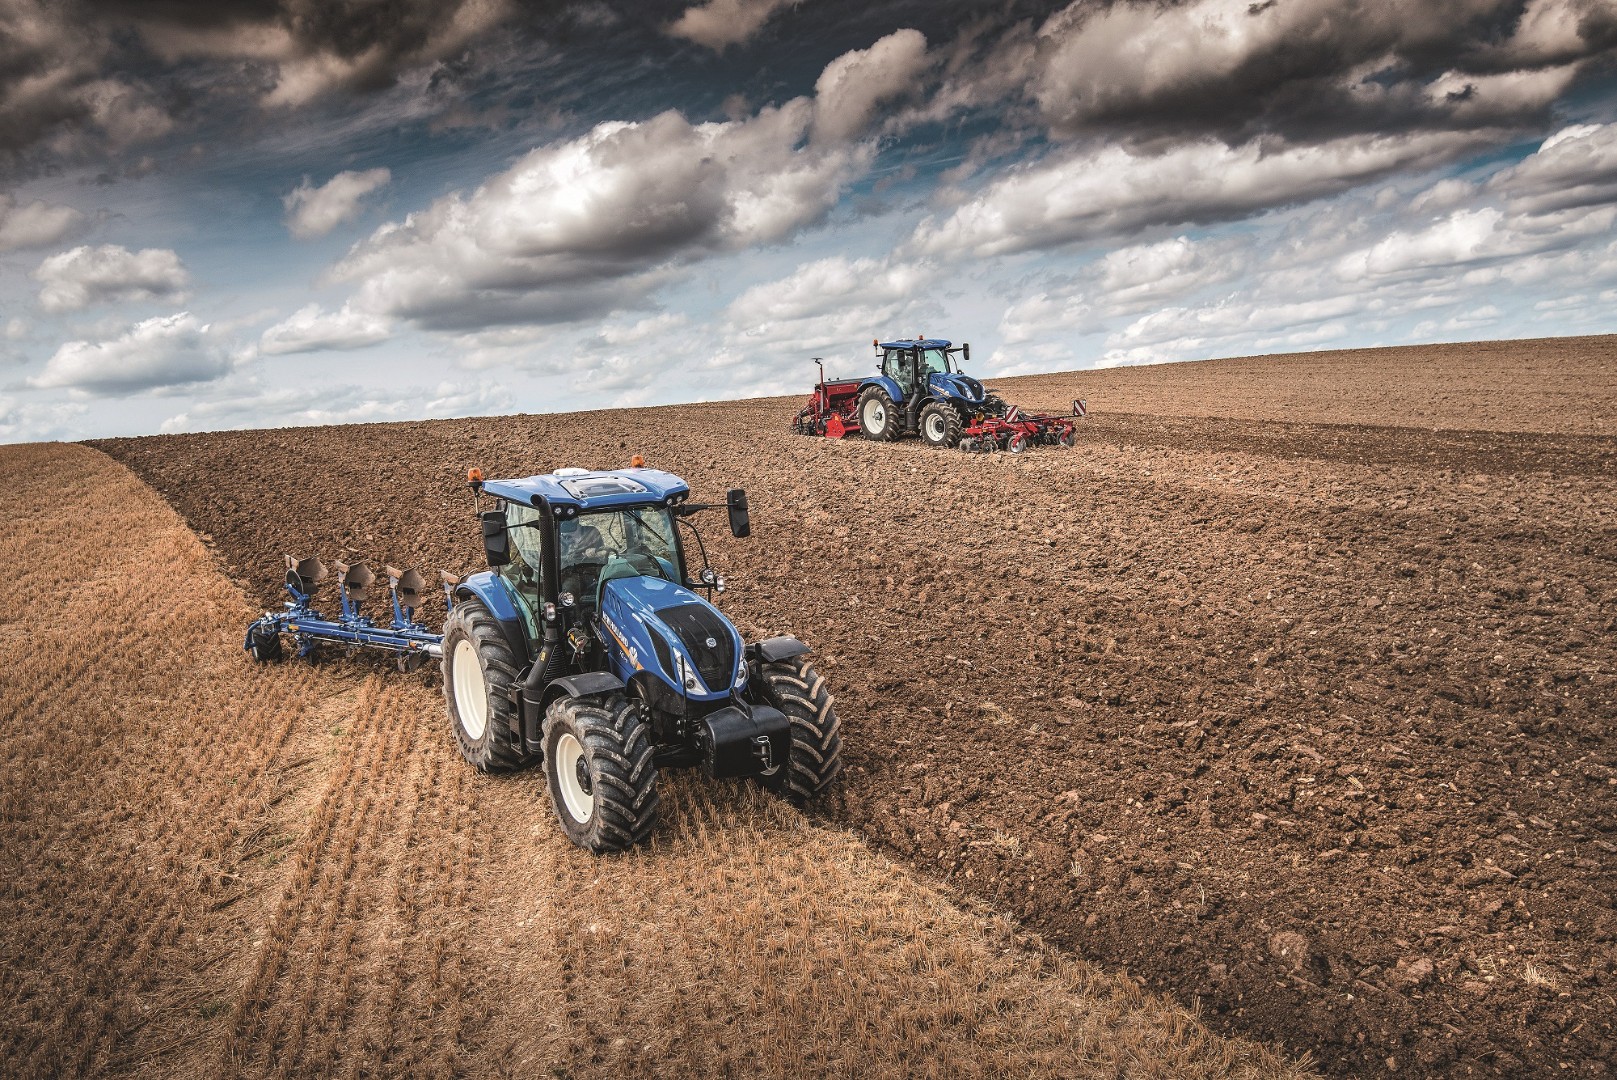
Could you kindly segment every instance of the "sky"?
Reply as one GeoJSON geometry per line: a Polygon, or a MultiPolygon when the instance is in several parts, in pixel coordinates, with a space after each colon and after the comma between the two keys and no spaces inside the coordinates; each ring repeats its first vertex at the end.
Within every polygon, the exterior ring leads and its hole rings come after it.
{"type": "Polygon", "coordinates": [[[1343,347],[1617,332],[1617,5],[1610,0],[1001,0],[997,2],[714,0],[699,4],[584,0],[0,0],[0,442],[613,407],[805,392],[821,356],[834,376],[871,370],[870,340],[923,335],[971,342],[971,373],[986,376],[1343,347]]]}

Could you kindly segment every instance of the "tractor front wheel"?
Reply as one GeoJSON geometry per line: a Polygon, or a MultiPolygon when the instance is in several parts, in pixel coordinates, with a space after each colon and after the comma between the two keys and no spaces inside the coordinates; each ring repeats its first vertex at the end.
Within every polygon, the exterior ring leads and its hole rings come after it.
{"type": "Polygon", "coordinates": [[[873,441],[890,442],[898,438],[901,425],[897,410],[890,396],[879,386],[871,386],[864,390],[859,397],[858,412],[861,433],[865,438],[873,441]]]}
{"type": "Polygon", "coordinates": [[[563,831],[574,844],[596,853],[626,850],[648,838],[655,823],[660,800],[657,790],[658,775],[649,733],[638,705],[615,693],[596,698],[562,698],[548,708],[544,723],[545,774],[552,804],[563,831]]]}
{"type": "Polygon", "coordinates": [[[786,794],[795,804],[805,804],[825,791],[841,771],[840,748],[840,724],[824,679],[805,658],[797,657],[788,660],[763,664],[758,672],[765,700],[786,715],[790,722],[791,746],[787,767],[761,780],[765,785],[786,794]]]}
{"type": "Polygon", "coordinates": [[[441,667],[446,705],[457,749],[468,762],[484,773],[513,771],[525,763],[520,749],[520,722],[511,694],[519,666],[494,617],[482,603],[470,598],[457,601],[444,626],[441,667]]]}
{"type": "Polygon", "coordinates": [[[960,440],[963,424],[959,411],[953,405],[943,402],[933,402],[921,410],[919,421],[920,437],[927,445],[938,448],[953,448],[960,440]]]}

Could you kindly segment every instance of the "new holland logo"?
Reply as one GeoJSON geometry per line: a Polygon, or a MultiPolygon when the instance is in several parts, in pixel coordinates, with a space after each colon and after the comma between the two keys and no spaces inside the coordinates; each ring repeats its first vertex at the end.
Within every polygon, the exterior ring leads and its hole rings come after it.
{"type": "Polygon", "coordinates": [[[710,648],[716,648],[718,643],[716,639],[712,637],[708,637],[705,642],[706,646],[710,648]]]}

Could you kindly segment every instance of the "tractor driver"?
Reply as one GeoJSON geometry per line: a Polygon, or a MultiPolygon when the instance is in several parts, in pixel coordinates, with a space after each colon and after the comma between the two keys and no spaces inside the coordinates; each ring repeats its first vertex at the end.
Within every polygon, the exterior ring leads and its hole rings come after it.
{"type": "Polygon", "coordinates": [[[558,534],[561,578],[560,583],[561,591],[568,591],[581,598],[593,598],[596,579],[602,566],[611,554],[599,529],[593,525],[572,518],[558,524],[558,534]]]}

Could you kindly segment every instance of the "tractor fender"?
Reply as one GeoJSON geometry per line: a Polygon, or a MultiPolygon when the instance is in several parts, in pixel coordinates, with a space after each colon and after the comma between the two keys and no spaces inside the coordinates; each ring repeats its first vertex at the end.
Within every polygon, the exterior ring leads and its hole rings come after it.
{"type": "Polygon", "coordinates": [[[775,636],[746,646],[749,657],[764,663],[778,662],[809,653],[811,649],[808,645],[792,636],[775,636]]]}
{"type": "Polygon", "coordinates": [[[884,374],[864,379],[860,386],[860,394],[868,387],[874,385],[882,387],[894,404],[902,404],[905,400],[904,395],[896,381],[884,374]]]}
{"type": "Polygon", "coordinates": [[[552,689],[561,690],[561,696],[572,697],[584,697],[624,690],[625,683],[615,675],[608,672],[590,672],[558,679],[551,684],[552,689]]]}
{"type": "Polygon", "coordinates": [[[526,637],[521,615],[503,584],[498,581],[493,571],[482,571],[468,576],[454,588],[455,600],[475,599],[484,605],[495,618],[515,657],[526,659],[531,657],[532,651],[526,637]]]}

